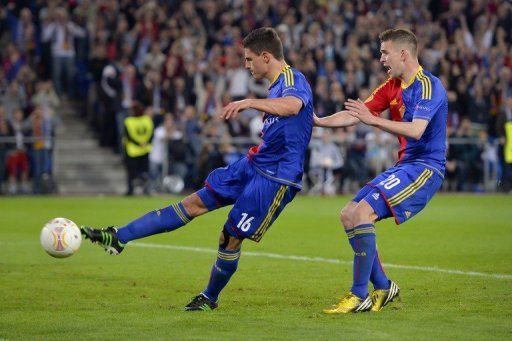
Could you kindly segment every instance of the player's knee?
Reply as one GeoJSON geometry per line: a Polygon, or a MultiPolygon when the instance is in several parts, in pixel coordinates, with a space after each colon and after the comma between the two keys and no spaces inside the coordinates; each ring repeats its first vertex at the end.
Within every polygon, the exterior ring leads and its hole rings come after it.
{"type": "Polygon", "coordinates": [[[183,206],[187,213],[190,217],[196,217],[208,212],[208,210],[203,203],[200,198],[196,193],[193,193],[182,200],[182,202],[183,206]]]}
{"type": "Polygon", "coordinates": [[[375,214],[372,207],[367,203],[363,200],[356,206],[352,212],[352,224],[357,225],[365,223],[373,223],[375,219],[375,214]]]}
{"type": "Polygon", "coordinates": [[[236,238],[232,236],[224,229],[223,229],[220,235],[219,240],[219,247],[226,250],[233,251],[239,250],[241,248],[242,240],[236,238]]]}
{"type": "Polygon", "coordinates": [[[341,210],[340,215],[340,220],[345,229],[349,229],[352,228],[352,211],[354,210],[347,208],[349,207],[345,207],[341,210]]]}
{"type": "Polygon", "coordinates": [[[221,232],[219,239],[219,247],[223,249],[225,249],[229,241],[229,235],[225,229],[224,228],[221,232]]]}

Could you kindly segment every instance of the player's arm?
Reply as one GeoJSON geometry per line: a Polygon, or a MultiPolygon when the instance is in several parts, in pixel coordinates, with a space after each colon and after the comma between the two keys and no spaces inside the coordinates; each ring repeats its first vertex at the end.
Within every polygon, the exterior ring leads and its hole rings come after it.
{"type": "Polygon", "coordinates": [[[314,125],[320,127],[336,128],[339,127],[346,127],[354,125],[360,122],[360,120],[354,116],[350,115],[349,111],[343,110],[333,114],[329,116],[320,118],[314,115],[314,125]]]}
{"type": "MultiPolygon", "coordinates": [[[[389,107],[389,94],[392,84],[390,79],[375,89],[370,96],[366,99],[364,103],[371,113],[376,116],[380,115],[380,113],[389,107]]],[[[350,114],[350,110],[343,110],[326,117],[320,118],[314,116],[314,122],[315,126],[336,128],[337,127],[346,127],[354,125],[360,122],[358,118],[350,114]]]]}
{"type": "Polygon", "coordinates": [[[416,118],[411,122],[398,122],[386,119],[378,116],[374,116],[362,101],[350,99],[345,104],[346,108],[350,110],[350,115],[357,118],[362,122],[368,125],[374,126],[393,134],[415,139],[417,140],[421,138],[429,122],[428,120],[416,118]]]}
{"type": "Polygon", "coordinates": [[[286,96],[286,97],[266,99],[246,99],[229,103],[222,110],[220,117],[227,120],[227,119],[234,118],[242,111],[246,109],[251,108],[278,116],[292,116],[298,114],[303,104],[302,100],[293,96],[286,96]]]}
{"type": "Polygon", "coordinates": [[[378,116],[374,116],[362,101],[350,99],[345,104],[346,108],[350,110],[350,115],[358,119],[365,124],[377,127],[392,134],[398,135],[419,140],[423,134],[429,122],[427,119],[415,118],[410,122],[398,122],[386,119],[378,116]]]}

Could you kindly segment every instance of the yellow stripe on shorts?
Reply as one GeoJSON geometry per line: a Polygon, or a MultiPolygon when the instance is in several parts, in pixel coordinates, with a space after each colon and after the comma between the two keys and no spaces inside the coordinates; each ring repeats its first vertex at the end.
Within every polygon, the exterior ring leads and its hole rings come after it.
{"type": "Polygon", "coordinates": [[[284,185],[281,185],[265,218],[261,225],[260,225],[255,233],[254,232],[253,238],[257,240],[259,239],[268,228],[269,225],[275,212],[280,205],[288,186],[284,185]]]}
{"type": "Polygon", "coordinates": [[[390,206],[396,206],[409,197],[413,194],[424,185],[429,178],[433,175],[433,171],[429,169],[425,169],[417,179],[411,184],[394,196],[389,198],[388,202],[390,206]]]}

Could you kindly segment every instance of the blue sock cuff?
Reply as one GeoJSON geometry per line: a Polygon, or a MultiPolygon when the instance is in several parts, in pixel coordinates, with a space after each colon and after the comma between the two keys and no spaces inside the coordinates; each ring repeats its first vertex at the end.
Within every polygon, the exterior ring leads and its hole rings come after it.
{"type": "MultiPolygon", "coordinates": [[[[161,210],[163,215],[164,214],[168,213],[165,211],[169,210],[172,210],[175,214],[183,223],[184,224],[186,224],[191,221],[190,217],[186,212],[183,207],[183,205],[180,206],[181,203],[175,203],[161,210]]],[[[173,212],[169,213],[172,214],[172,213],[173,212]]]]}
{"type": "Polygon", "coordinates": [[[218,252],[218,260],[225,262],[233,262],[238,261],[241,251],[240,249],[236,250],[227,250],[219,247],[218,252]]]}
{"type": "Polygon", "coordinates": [[[217,199],[213,190],[205,186],[196,192],[205,206],[207,207],[209,211],[211,211],[221,207],[222,206],[220,202],[217,199]]]}
{"type": "Polygon", "coordinates": [[[358,238],[361,237],[369,235],[375,235],[375,228],[373,224],[360,224],[362,225],[355,226],[354,229],[354,237],[358,238]]]}
{"type": "Polygon", "coordinates": [[[194,218],[190,216],[186,211],[182,202],[177,203],[178,207],[183,214],[189,221],[193,219],[194,218]]]}
{"type": "Polygon", "coordinates": [[[354,237],[354,228],[350,229],[345,229],[345,232],[349,240],[350,239],[354,237]]]}

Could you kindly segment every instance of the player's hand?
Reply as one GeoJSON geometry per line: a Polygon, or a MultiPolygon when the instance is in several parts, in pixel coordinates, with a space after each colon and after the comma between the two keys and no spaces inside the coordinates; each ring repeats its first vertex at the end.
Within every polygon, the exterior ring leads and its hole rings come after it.
{"type": "Polygon", "coordinates": [[[317,113],[313,113],[313,120],[314,126],[321,127],[322,125],[320,119],[316,114],[317,113]]]}
{"type": "Polygon", "coordinates": [[[240,112],[250,107],[248,98],[243,100],[231,102],[223,108],[220,117],[223,119],[227,120],[231,118],[236,118],[240,112]]]}
{"type": "Polygon", "coordinates": [[[348,99],[344,104],[350,115],[357,118],[362,122],[368,125],[376,125],[377,118],[373,115],[365,104],[359,98],[358,100],[348,99]]]}

